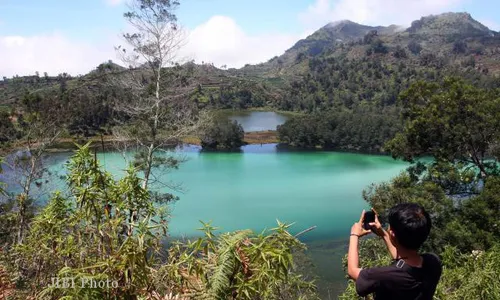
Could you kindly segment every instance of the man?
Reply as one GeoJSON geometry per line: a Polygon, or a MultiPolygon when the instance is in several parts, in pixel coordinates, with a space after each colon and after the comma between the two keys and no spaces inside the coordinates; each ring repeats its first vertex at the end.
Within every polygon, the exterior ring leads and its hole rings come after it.
{"type": "Polygon", "coordinates": [[[363,225],[365,211],[363,211],[360,220],[352,226],[348,254],[348,275],[356,281],[356,292],[363,297],[373,293],[375,300],[390,299],[402,299],[407,300],[416,299],[423,300],[432,299],[442,272],[441,260],[434,254],[419,254],[418,250],[428,237],[431,227],[431,220],[429,214],[419,204],[407,203],[397,205],[390,209],[388,217],[389,221],[389,227],[387,231],[383,229],[378,219],[377,213],[372,209],[375,214],[375,222],[369,224],[372,230],[364,230],[363,225]],[[359,238],[370,233],[371,231],[383,239],[394,261],[390,266],[363,269],[359,268],[358,259],[358,244],[359,238]]]}

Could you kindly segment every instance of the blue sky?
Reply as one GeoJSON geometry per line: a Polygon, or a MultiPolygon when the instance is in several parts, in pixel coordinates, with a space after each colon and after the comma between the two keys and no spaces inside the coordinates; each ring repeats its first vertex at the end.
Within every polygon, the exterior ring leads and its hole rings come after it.
{"type": "MultiPolygon", "coordinates": [[[[500,30],[500,1],[493,0],[308,0],[182,0],[177,15],[186,32],[186,45],[181,52],[183,58],[213,63],[217,66],[225,65],[239,67],[247,63],[259,63],[282,53],[299,39],[304,37],[331,21],[346,19],[369,25],[384,25],[395,24],[407,26],[413,20],[423,15],[434,14],[450,11],[467,11],[476,19],[495,30],[500,30]]],[[[119,36],[127,27],[122,16],[126,9],[125,0],[0,0],[0,76],[24,75],[47,71],[51,74],[67,71],[74,75],[86,73],[101,62],[110,59],[117,60],[112,47],[121,43],[119,36]]]]}

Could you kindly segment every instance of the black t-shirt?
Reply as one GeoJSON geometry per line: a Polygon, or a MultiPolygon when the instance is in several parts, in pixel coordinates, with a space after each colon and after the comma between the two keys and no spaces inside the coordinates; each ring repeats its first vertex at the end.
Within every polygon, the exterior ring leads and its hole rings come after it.
{"type": "Polygon", "coordinates": [[[365,296],[369,294],[374,293],[375,300],[399,299],[412,300],[432,300],[434,293],[442,272],[442,265],[440,259],[434,254],[422,254],[423,262],[421,268],[408,266],[403,260],[395,260],[390,266],[362,269],[356,282],[356,291],[361,296],[365,296]]]}

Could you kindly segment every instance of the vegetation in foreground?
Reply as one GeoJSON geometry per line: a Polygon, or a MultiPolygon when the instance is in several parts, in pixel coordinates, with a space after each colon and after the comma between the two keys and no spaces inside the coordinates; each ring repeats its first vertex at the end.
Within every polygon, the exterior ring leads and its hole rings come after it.
{"type": "Polygon", "coordinates": [[[55,191],[48,203],[30,222],[30,229],[22,243],[16,243],[16,237],[12,234],[18,225],[15,211],[2,212],[2,220],[8,219],[13,220],[0,237],[2,246],[0,265],[4,273],[0,294],[8,293],[13,298],[59,299],[66,296],[75,299],[129,299],[162,297],[171,294],[193,299],[296,299],[314,296],[315,286],[296,273],[292,253],[304,250],[304,245],[288,232],[288,225],[279,223],[277,227],[265,233],[256,234],[248,230],[216,235],[211,224],[203,224],[204,237],[189,242],[176,242],[166,250],[163,243],[167,237],[167,208],[153,196],[143,185],[134,168],[130,166],[125,176],[117,180],[103,170],[86,144],[78,150],[68,164],[67,182],[70,192],[66,195],[55,191]],[[74,278],[78,282],[94,280],[116,282],[116,287],[93,288],[89,285],[68,288],[51,286],[52,278],[74,278]],[[134,218],[129,218],[135,211],[134,218]]]}

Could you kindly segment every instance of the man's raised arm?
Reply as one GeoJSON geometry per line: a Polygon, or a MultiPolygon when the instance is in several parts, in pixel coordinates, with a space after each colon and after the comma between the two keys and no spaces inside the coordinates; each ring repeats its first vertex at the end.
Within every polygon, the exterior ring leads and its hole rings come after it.
{"type": "Polygon", "coordinates": [[[394,246],[390,240],[390,237],[388,232],[382,228],[381,224],[378,218],[378,214],[372,207],[372,210],[375,214],[375,222],[369,223],[370,226],[372,226],[373,232],[384,240],[385,244],[393,259],[397,259],[397,250],[394,246]]]}

